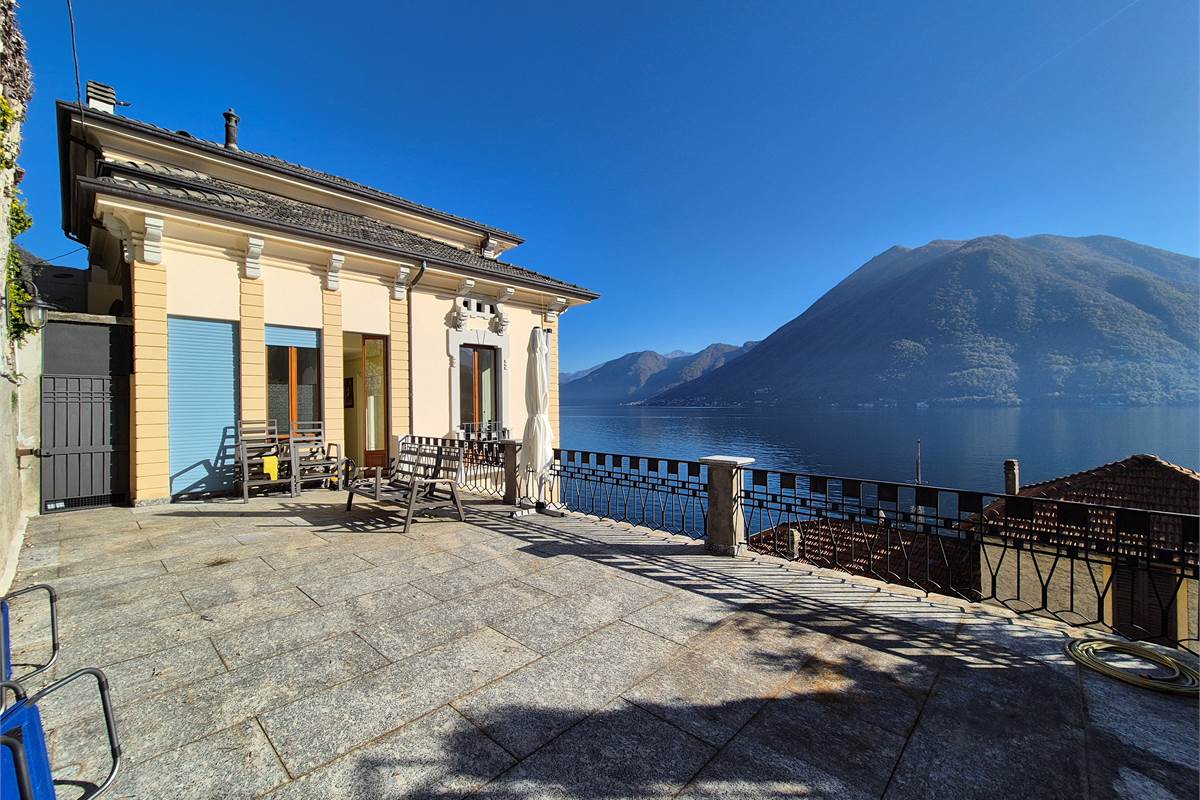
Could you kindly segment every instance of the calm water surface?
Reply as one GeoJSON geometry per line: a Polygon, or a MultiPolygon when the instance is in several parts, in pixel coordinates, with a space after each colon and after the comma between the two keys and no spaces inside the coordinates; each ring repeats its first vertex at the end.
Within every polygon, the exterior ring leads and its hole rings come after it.
{"type": "Polygon", "coordinates": [[[916,439],[922,439],[924,482],[957,488],[999,491],[1003,485],[1002,461],[1013,456],[1021,460],[1022,483],[1031,483],[1094,467],[1138,453],[1151,453],[1194,469],[1200,467],[1200,412],[1184,407],[1060,409],[1056,408],[811,410],[619,407],[615,406],[565,406],[561,407],[562,447],[635,455],[646,455],[692,459],[715,454],[754,457],[759,466],[899,482],[914,480],[916,439]]]}

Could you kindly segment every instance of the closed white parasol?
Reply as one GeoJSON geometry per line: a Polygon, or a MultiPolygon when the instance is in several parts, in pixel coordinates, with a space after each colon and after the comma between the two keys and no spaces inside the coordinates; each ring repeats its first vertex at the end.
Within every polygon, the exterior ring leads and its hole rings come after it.
{"type": "Polygon", "coordinates": [[[548,416],[549,408],[549,382],[548,349],[544,331],[536,326],[531,332],[528,348],[529,362],[526,374],[525,398],[528,416],[524,431],[519,459],[519,471],[527,491],[536,501],[539,508],[544,508],[545,490],[553,457],[553,433],[548,416]]]}

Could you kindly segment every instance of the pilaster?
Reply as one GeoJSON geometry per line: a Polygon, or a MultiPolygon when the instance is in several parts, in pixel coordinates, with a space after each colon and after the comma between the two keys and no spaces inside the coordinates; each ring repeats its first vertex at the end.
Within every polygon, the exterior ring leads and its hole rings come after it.
{"type": "Polygon", "coordinates": [[[411,405],[409,307],[407,296],[397,300],[394,294],[390,301],[389,370],[389,383],[390,432],[393,437],[401,437],[414,433],[411,429],[411,405]]]}
{"type": "Polygon", "coordinates": [[[168,420],[168,391],[166,269],[161,263],[152,264],[136,259],[131,261],[131,294],[133,325],[133,422],[130,440],[131,495],[135,505],[167,500],[170,496],[168,420]]]}
{"type": "Polygon", "coordinates": [[[343,383],[344,372],[342,296],[337,290],[322,289],[322,328],[321,351],[322,355],[323,411],[327,440],[338,444],[345,453],[345,423],[343,383]]]}
{"type": "Polygon", "coordinates": [[[242,277],[240,281],[240,409],[239,418],[250,420],[265,419],[267,415],[266,390],[266,367],[264,305],[264,287],[261,279],[242,277]]]}

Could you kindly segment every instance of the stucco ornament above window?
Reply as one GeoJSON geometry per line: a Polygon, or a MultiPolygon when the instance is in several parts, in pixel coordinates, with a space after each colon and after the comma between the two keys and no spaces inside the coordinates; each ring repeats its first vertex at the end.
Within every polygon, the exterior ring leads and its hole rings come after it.
{"type": "Polygon", "coordinates": [[[496,296],[475,291],[476,283],[473,279],[463,279],[458,287],[452,308],[447,317],[447,324],[452,330],[465,331],[469,318],[479,318],[487,321],[488,329],[497,334],[504,334],[510,321],[503,304],[515,295],[515,287],[507,286],[502,288],[496,296]]]}

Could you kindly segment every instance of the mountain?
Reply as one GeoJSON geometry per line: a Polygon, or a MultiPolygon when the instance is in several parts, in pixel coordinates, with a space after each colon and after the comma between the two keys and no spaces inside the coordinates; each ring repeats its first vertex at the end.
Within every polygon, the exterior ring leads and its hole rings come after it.
{"type": "Polygon", "coordinates": [[[681,383],[690,381],[739,357],[755,346],[753,341],[740,346],[719,343],[711,345],[695,354],[665,355],[650,350],[630,353],[599,365],[581,377],[561,383],[561,402],[572,404],[591,403],[628,403],[640,401],[665,391],[681,383]]]}
{"type": "Polygon", "coordinates": [[[559,377],[559,381],[560,385],[565,384],[569,382],[587,376],[604,365],[600,364],[583,369],[571,372],[560,372],[559,377]]]}
{"type": "Polygon", "coordinates": [[[1200,260],[1107,236],[1075,238],[1045,235],[1017,239],[996,235],[965,241],[935,241],[914,250],[895,246],[867,262],[794,319],[774,332],[744,357],[652,397],[650,404],[762,404],[781,405],[927,402],[945,404],[1095,403],[1146,404],[1200,401],[1200,303],[1200,260]]]}

